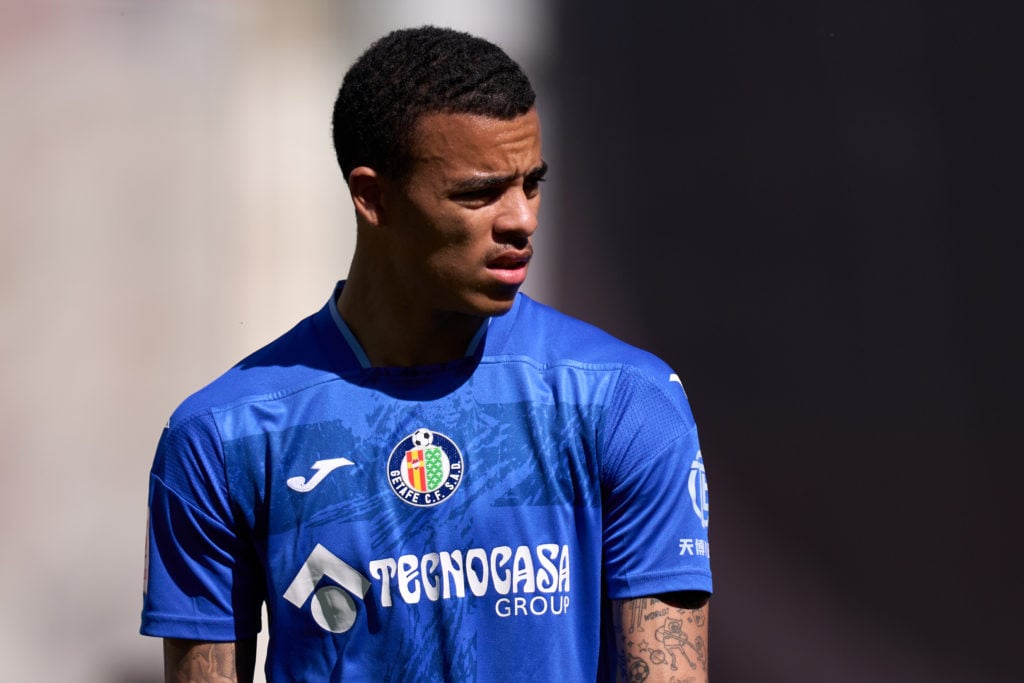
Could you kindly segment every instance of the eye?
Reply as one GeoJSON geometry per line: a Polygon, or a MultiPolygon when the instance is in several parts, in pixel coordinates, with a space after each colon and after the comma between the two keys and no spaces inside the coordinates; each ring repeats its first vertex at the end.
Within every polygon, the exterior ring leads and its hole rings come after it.
{"type": "Polygon", "coordinates": [[[536,196],[539,192],[539,186],[546,178],[548,167],[545,162],[542,166],[525,176],[523,184],[523,190],[527,197],[532,198],[536,196]]]}
{"type": "Polygon", "coordinates": [[[473,208],[486,206],[496,201],[501,195],[504,189],[495,187],[484,188],[457,193],[451,196],[452,200],[464,206],[473,208]]]}
{"type": "Polygon", "coordinates": [[[546,179],[542,176],[529,176],[524,179],[523,190],[527,197],[531,198],[535,196],[539,193],[539,184],[546,179]]]}

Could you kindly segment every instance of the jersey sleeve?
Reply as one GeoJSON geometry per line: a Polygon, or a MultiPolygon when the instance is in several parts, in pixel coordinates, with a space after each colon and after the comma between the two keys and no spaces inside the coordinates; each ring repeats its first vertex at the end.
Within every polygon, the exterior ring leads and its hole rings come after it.
{"type": "Polygon", "coordinates": [[[605,452],[602,459],[602,480],[605,572],[609,596],[614,599],[636,598],[668,592],[695,590],[711,593],[710,548],[708,541],[708,503],[706,477],[696,429],[686,396],[677,377],[666,368],[657,374],[627,368],[621,376],[606,418],[605,452]]]}
{"type": "Polygon", "coordinates": [[[247,534],[235,521],[226,478],[223,452],[212,417],[205,413],[165,429],[158,446],[150,478],[146,565],[141,633],[152,636],[215,641],[230,641],[253,637],[260,629],[260,611],[262,600],[260,569],[247,534]]]}

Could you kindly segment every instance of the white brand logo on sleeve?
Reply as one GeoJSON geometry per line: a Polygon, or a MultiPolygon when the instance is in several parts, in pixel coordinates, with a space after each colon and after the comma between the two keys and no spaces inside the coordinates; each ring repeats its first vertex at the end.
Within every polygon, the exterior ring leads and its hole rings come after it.
{"type": "Polygon", "coordinates": [[[308,479],[301,476],[295,476],[288,479],[286,483],[289,488],[297,492],[304,493],[312,490],[327,477],[329,473],[341,467],[354,465],[354,463],[345,457],[317,461],[310,469],[316,470],[316,474],[308,479]]]}
{"type": "Polygon", "coordinates": [[[701,519],[701,523],[704,528],[708,528],[709,514],[708,490],[705,470],[701,453],[699,449],[692,463],[688,480],[688,490],[691,500],[694,513],[701,519]]]}
{"type": "Polygon", "coordinates": [[[676,383],[680,388],[684,396],[686,396],[686,392],[682,382],[678,374],[674,373],[671,373],[668,378],[670,383],[676,383]]]}

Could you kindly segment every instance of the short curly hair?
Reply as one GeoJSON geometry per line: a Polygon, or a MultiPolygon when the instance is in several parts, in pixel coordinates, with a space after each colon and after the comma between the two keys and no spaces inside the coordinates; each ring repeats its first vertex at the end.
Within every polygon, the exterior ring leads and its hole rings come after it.
{"type": "Polygon", "coordinates": [[[534,105],[535,93],[527,77],[518,64],[496,45],[467,33],[431,26],[397,30],[376,41],[359,57],[346,74],[334,105],[332,124],[335,152],[346,182],[352,169],[359,166],[368,166],[379,172],[401,177],[408,171],[413,132],[420,117],[431,113],[468,113],[508,120],[527,113],[534,105]]]}

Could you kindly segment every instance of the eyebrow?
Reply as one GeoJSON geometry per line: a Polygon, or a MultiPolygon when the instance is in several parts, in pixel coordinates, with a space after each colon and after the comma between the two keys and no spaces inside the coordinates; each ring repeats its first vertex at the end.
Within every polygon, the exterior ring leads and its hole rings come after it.
{"type": "MultiPolygon", "coordinates": [[[[518,173],[502,176],[489,176],[473,177],[458,181],[449,188],[450,193],[454,194],[467,193],[486,190],[507,185],[517,179],[518,173]]],[[[548,171],[548,165],[546,161],[542,161],[541,165],[524,174],[524,179],[535,181],[542,180],[548,171]]]]}

